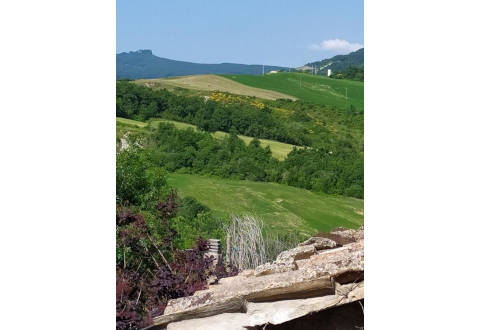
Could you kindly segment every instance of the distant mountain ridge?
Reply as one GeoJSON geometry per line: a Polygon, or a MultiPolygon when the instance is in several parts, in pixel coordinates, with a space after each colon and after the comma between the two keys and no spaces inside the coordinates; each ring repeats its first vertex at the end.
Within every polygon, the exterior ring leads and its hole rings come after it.
{"type": "Polygon", "coordinates": [[[313,67],[317,68],[317,74],[323,75],[327,74],[328,69],[331,69],[333,74],[345,71],[347,68],[352,67],[359,68],[364,66],[364,47],[354,52],[344,55],[337,55],[331,58],[305,64],[304,67],[313,68],[313,67]]]}
{"type": "MultiPolygon", "coordinates": [[[[230,63],[210,64],[205,64],[180,61],[159,57],[154,55],[151,50],[137,50],[139,51],[124,52],[116,55],[116,65],[117,63],[116,73],[117,79],[129,79],[156,78],[202,74],[243,74],[258,75],[262,74],[262,65],[251,65],[230,63]]],[[[266,73],[273,70],[281,70],[287,68],[276,66],[269,66],[265,65],[264,69],[266,73]]]]}

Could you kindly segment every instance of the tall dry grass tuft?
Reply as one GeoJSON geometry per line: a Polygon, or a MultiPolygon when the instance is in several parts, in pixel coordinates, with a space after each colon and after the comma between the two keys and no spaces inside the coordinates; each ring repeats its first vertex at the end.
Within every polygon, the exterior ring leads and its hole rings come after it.
{"type": "Polygon", "coordinates": [[[265,244],[262,233],[263,225],[262,221],[251,216],[246,215],[244,216],[232,216],[231,221],[226,230],[227,245],[226,250],[227,263],[237,267],[239,269],[243,269],[254,268],[266,262],[266,257],[265,244]]]}
{"type": "Polygon", "coordinates": [[[295,232],[290,232],[285,234],[267,233],[263,232],[263,223],[261,220],[249,215],[232,216],[229,224],[226,229],[226,249],[225,251],[227,263],[236,267],[241,270],[255,268],[260,265],[275,260],[280,252],[293,248],[300,242],[305,240],[305,236],[295,232]]]}

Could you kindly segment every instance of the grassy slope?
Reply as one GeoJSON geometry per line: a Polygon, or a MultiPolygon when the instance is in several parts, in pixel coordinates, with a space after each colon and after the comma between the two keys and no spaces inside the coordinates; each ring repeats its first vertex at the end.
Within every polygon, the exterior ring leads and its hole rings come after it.
{"type": "Polygon", "coordinates": [[[334,105],[340,108],[345,108],[352,104],[359,110],[364,110],[364,84],[361,82],[346,80],[333,79],[323,76],[317,76],[301,73],[278,73],[261,76],[245,75],[223,75],[225,77],[246,85],[259,88],[277,91],[291,95],[301,100],[328,105],[334,105]],[[348,102],[345,96],[346,89],[347,87],[348,98],[348,102]]]}
{"type": "Polygon", "coordinates": [[[168,174],[168,183],[176,188],[182,196],[192,196],[221,216],[228,216],[232,214],[252,214],[262,218],[268,230],[280,231],[297,229],[304,233],[312,234],[317,231],[328,231],[339,226],[355,228],[363,224],[363,200],[345,197],[318,194],[302,189],[273,183],[255,182],[241,180],[232,180],[183,174],[168,174]]]}
{"type": "Polygon", "coordinates": [[[205,91],[209,92],[216,91],[228,92],[234,94],[252,96],[264,99],[274,100],[275,99],[283,98],[296,99],[285,92],[281,93],[277,91],[261,89],[245,85],[217,75],[195,75],[191,76],[179,77],[174,78],[152,79],[141,79],[134,81],[138,84],[144,85],[156,89],[164,88],[182,95],[203,95],[207,96],[209,93],[202,93],[197,91],[205,91]]]}
{"type": "MultiPolygon", "coordinates": [[[[293,145],[272,140],[263,139],[259,139],[262,147],[269,146],[272,152],[272,156],[280,160],[284,160],[287,155],[294,147],[293,145]]],[[[148,123],[141,122],[133,120],[117,117],[117,126],[123,127],[126,129],[143,128],[148,126],[148,123]]],[[[161,119],[155,119],[151,120],[151,127],[157,127],[160,122],[170,123],[174,125],[179,129],[183,129],[192,128],[196,130],[196,126],[189,124],[171,120],[161,119]]],[[[218,139],[222,139],[229,134],[218,130],[217,132],[213,133],[213,136],[218,139]]],[[[254,138],[246,136],[239,135],[239,139],[240,138],[248,144],[254,138]]]]}

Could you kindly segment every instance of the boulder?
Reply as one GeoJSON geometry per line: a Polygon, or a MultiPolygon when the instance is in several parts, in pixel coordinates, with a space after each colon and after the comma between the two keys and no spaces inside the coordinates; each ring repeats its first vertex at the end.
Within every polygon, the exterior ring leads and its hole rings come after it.
{"type": "Polygon", "coordinates": [[[299,244],[298,246],[303,246],[312,245],[314,246],[316,250],[320,250],[329,249],[333,248],[337,246],[337,243],[333,240],[327,238],[321,237],[312,237],[307,240],[299,244]]]}
{"type": "Polygon", "coordinates": [[[293,259],[294,261],[308,258],[312,255],[315,254],[316,248],[312,245],[306,245],[304,246],[299,246],[293,249],[281,252],[277,257],[276,261],[279,262],[284,262],[293,259]]]}

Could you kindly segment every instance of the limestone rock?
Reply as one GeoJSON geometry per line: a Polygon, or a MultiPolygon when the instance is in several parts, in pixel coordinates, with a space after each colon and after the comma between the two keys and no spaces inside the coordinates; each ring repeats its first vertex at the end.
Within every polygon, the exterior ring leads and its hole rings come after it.
{"type": "Polygon", "coordinates": [[[257,327],[266,324],[270,324],[277,325],[309,314],[355,301],[360,300],[364,298],[364,284],[363,282],[344,285],[336,285],[336,289],[335,294],[318,297],[303,299],[284,300],[271,302],[255,303],[247,302],[245,313],[224,313],[208,317],[180,321],[168,324],[167,330],[185,330],[189,329],[204,330],[219,330],[223,329],[242,330],[251,327],[257,327]]]}
{"type": "Polygon", "coordinates": [[[279,262],[285,261],[291,259],[291,257],[294,261],[297,260],[306,259],[308,258],[315,253],[315,247],[312,245],[306,245],[304,246],[299,246],[293,249],[281,252],[277,257],[276,261],[279,262]]]}
{"type": "Polygon", "coordinates": [[[364,298],[363,287],[363,282],[350,285],[338,286],[339,294],[303,299],[286,300],[264,303],[247,303],[248,326],[250,327],[259,326],[267,323],[276,325],[304,316],[311,313],[359,300],[364,298]]]}
{"type": "Polygon", "coordinates": [[[249,277],[254,276],[254,270],[252,269],[248,269],[241,271],[238,275],[238,276],[249,277]]]}
{"type": "Polygon", "coordinates": [[[307,240],[299,244],[299,246],[303,246],[312,245],[314,246],[316,250],[320,250],[329,249],[333,248],[337,246],[337,243],[333,240],[327,238],[321,237],[312,237],[307,240]]]}
{"type": "Polygon", "coordinates": [[[221,325],[231,317],[231,321],[225,329],[235,329],[240,324],[251,327],[265,323],[278,324],[316,311],[363,298],[364,243],[363,238],[363,231],[337,230],[344,238],[354,242],[326,249],[317,250],[315,243],[325,246],[332,245],[328,240],[314,239],[305,242],[295,248],[281,253],[274,262],[260,266],[255,271],[247,270],[234,277],[220,279],[218,284],[210,285],[208,289],[195,292],[192,296],[169,300],[163,315],[154,318],[153,322],[157,329],[169,325],[168,329],[222,329],[209,327],[216,322],[221,325]],[[196,323],[200,317],[202,323],[196,323]],[[203,323],[204,327],[196,326],[203,323]]]}
{"type": "Polygon", "coordinates": [[[224,313],[204,318],[185,320],[177,322],[171,323],[167,326],[167,330],[188,330],[192,329],[203,330],[217,330],[221,329],[238,330],[245,330],[244,325],[249,323],[249,316],[244,313],[224,313]]]}
{"type": "Polygon", "coordinates": [[[364,239],[364,231],[362,226],[361,228],[357,230],[340,228],[337,229],[332,231],[331,234],[337,235],[343,237],[347,239],[351,239],[354,241],[358,241],[362,239],[364,239]]]}
{"type": "Polygon", "coordinates": [[[267,263],[259,266],[255,269],[254,276],[262,276],[277,273],[287,272],[289,271],[296,270],[297,266],[293,258],[292,259],[291,257],[287,259],[277,260],[271,263],[267,263]]]}

